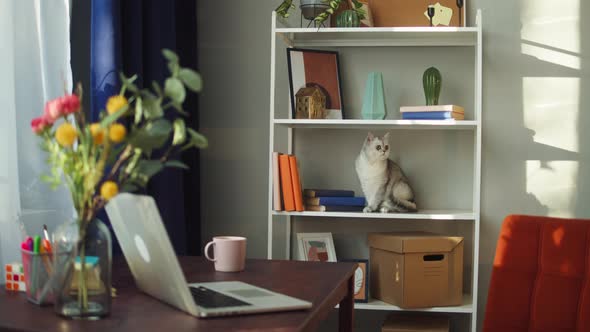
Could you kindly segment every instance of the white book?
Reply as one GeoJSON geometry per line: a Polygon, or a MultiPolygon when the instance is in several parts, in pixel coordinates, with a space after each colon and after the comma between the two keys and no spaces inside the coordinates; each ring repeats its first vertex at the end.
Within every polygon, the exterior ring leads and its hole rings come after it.
{"type": "Polygon", "coordinates": [[[449,112],[464,113],[464,108],[460,106],[456,105],[432,105],[428,106],[404,106],[400,107],[400,113],[411,112],[449,112]]]}

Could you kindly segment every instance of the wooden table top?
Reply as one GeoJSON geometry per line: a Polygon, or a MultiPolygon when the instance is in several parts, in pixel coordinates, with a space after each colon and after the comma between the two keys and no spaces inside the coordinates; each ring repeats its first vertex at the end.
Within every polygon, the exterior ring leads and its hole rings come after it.
{"type": "Polygon", "coordinates": [[[111,314],[108,318],[97,321],[69,320],[56,316],[53,311],[53,307],[39,307],[26,301],[24,294],[0,290],[0,330],[31,331],[62,331],[67,332],[82,331],[86,332],[99,331],[228,331],[262,330],[283,331],[312,331],[342,299],[346,290],[346,282],[352,277],[356,263],[328,263],[268,260],[247,260],[245,271],[237,273],[215,272],[212,263],[201,257],[178,257],[188,282],[229,281],[241,281],[311,302],[313,306],[310,310],[275,313],[201,319],[186,314],[139,291],[124,259],[116,259],[113,265],[113,286],[117,288],[118,297],[113,299],[111,314]]]}

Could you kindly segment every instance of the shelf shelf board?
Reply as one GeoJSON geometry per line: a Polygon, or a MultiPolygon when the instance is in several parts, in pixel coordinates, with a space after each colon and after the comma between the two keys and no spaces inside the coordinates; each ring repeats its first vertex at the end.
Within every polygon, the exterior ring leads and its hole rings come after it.
{"type": "Polygon", "coordinates": [[[371,28],[362,27],[358,28],[277,28],[276,33],[282,36],[289,45],[294,46],[308,47],[312,46],[317,47],[322,46],[326,47],[359,46],[469,46],[476,46],[478,28],[474,27],[375,27],[371,28]]]}
{"type": "Polygon", "coordinates": [[[416,129],[436,129],[459,130],[475,130],[478,124],[477,121],[471,120],[372,120],[350,119],[339,120],[327,119],[274,119],[274,124],[291,128],[346,129],[360,129],[383,128],[416,129]]]}
{"type": "Polygon", "coordinates": [[[421,210],[415,213],[374,213],[352,212],[319,212],[311,211],[295,212],[273,211],[273,215],[277,215],[299,217],[319,217],[342,218],[382,219],[396,219],[441,220],[475,220],[475,214],[473,211],[463,210],[421,210]]]}
{"type": "Polygon", "coordinates": [[[473,313],[472,297],[468,294],[464,294],[463,299],[463,305],[459,306],[425,308],[409,309],[400,308],[400,307],[386,303],[382,301],[374,299],[370,299],[368,303],[354,303],[355,309],[368,310],[396,311],[408,311],[431,312],[454,313],[473,313]]]}

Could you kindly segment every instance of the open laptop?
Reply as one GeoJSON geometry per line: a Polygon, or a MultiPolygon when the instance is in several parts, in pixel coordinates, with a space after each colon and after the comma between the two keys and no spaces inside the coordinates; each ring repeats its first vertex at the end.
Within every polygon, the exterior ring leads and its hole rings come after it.
{"type": "Polygon", "coordinates": [[[237,281],[211,282],[187,284],[153,198],[148,196],[120,193],[106,205],[106,210],[128,264],[139,288],[146,293],[196,317],[207,317],[305,309],[311,307],[311,303],[237,281]]]}

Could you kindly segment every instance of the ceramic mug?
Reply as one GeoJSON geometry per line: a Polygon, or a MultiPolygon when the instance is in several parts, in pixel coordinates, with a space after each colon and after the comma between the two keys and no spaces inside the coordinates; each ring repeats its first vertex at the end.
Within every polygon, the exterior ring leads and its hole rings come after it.
{"type": "Polygon", "coordinates": [[[205,256],[208,260],[214,262],[215,270],[223,272],[238,272],[244,270],[246,253],[246,238],[235,236],[217,236],[205,246],[204,250],[205,256]],[[211,247],[213,247],[213,256],[211,257],[209,253],[211,247]]]}

